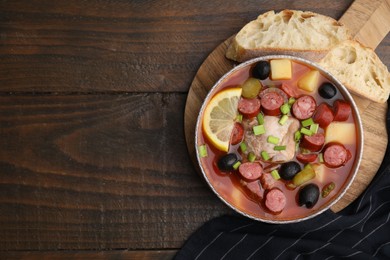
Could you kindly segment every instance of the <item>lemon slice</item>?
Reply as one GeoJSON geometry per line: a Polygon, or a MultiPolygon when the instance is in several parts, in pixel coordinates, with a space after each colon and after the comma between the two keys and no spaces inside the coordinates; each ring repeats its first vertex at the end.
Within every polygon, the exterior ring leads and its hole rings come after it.
{"type": "Polygon", "coordinates": [[[204,111],[203,122],[203,129],[205,134],[213,145],[219,150],[227,152],[229,148],[230,138],[232,132],[234,127],[235,120],[238,114],[238,102],[241,96],[242,88],[229,88],[218,93],[210,100],[206,107],[204,111]]]}

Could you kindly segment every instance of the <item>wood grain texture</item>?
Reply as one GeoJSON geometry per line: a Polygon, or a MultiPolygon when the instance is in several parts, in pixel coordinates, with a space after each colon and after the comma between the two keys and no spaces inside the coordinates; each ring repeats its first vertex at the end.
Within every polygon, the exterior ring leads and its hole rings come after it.
{"type": "Polygon", "coordinates": [[[357,0],[352,4],[348,10],[339,20],[343,24],[347,25],[355,39],[357,40],[366,46],[375,49],[380,43],[390,30],[390,0],[357,0]]]}
{"type": "Polygon", "coordinates": [[[135,248],[149,249],[158,248],[178,248],[189,235],[202,223],[211,218],[230,211],[219,202],[195,172],[188,157],[182,129],[183,121],[182,114],[176,111],[184,111],[185,94],[139,94],[135,95],[120,95],[12,96],[0,97],[0,147],[5,147],[0,153],[0,249],[13,250],[23,249],[27,250],[135,248]]]}
{"type": "MultiPolygon", "coordinates": [[[[167,255],[148,251],[180,248],[187,238],[206,221],[216,216],[234,213],[216,198],[196,172],[187,152],[183,129],[185,104],[190,85],[201,64],[214,49],[260,13],[268,10],[297,9],[309,10],[322,13],[338,19],[353,1],[318,0],[314,1],[240,1],[227,0],[205,1],[151,0],[147,1],[129,0],[52,1],[48,0],[0,0],[0,148],[0,258],[111,258],[162,259],[167,255]],[[132,249],[137,251],[128,253],[121,249],[132,249]],[[115,250],[96,253],[92,250],[115,250]],[[91,250],[79,252],[66,250],[91,250]]],[[[386,65],[390,66],[390,37],[377,47],[377,52],[386,65]]],[[[200,79],[207,85],[223,71],[219,70],[211,77],[200,79]]]]}
{"type": "Polygon", "coordinates": [[[140,260],[144,259],[157,260],[172,260],[178,250],[164,250],[142,251],[144,250],[134,251],[116,250],[114,251],[53,251],[31,252],[19,252],[15,251],[7,252],[0,252],[0,259],[13,259],[46,260],[57,259],[55,260],[68,259],[92,259],[96,260],[103,259],[113,259],[117,260],[126,259],[133,259],[140,260]]]}
{"type": "MultiPolygon", "coordinates": [[[[27,0],[20,1],[2,0],[0,6],[0,91],[9,92],[19,91],[67,92],[123,91],[130,92],[187,92],[193,78],[201,63],[216,46],[238,30],[244,24],[266,10],[287,8],[308,9],[308,4],[304,1],[291,1],[287,3],[282,0],[268,1],[246,1],[242,2],[221,0],[209,1],[202,0],[196,1],[161,0],[143,1],[106,0],[102,1],[81,1],[75,0],[54,2],[50,0],[33,1],[27,0]]],[[[352,1],[312,1],[310,8],[338,18],[352,1]]]]}

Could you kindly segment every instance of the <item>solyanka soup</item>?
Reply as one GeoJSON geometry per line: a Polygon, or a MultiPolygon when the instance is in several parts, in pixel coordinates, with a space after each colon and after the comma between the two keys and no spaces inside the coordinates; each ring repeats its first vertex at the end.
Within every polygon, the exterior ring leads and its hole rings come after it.
{"type": "Polygon", "coordinates": [[[300,221],[317,215],[330,207],[344,194],[356,175],[362,155],[363,139],[361,120],[353,100],[345,87],[328,73],[309,61],[289,56],[268,56],[249,61],[234,68],[219,80],[209,93],[204,102],[199,115],[196,128],[196,144],[197,158],[203,175],[214,192],[228,205],[242,214],[254,219],[272,223],[286,223],[300,221]]]}

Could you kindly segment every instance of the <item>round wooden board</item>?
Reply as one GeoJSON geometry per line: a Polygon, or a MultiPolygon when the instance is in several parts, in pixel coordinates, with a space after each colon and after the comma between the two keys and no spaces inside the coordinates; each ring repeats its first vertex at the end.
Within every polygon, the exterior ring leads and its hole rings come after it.
{"type": "MultiPolygon", "coordinates": [[[[364,138],[364,149],[362,161],[357,175],[354,181],[343,197],[331,208],[333,212],[338,212],[347,206],[361,194],[369,184],[379,168],[384,156],[387,145],[387,136],[385,120],[387,108],[387,103],[381,104],[375,103],[363,98],[353,95],[355,101],[358,107],[363,122],[364,138]]],[[[186,103],[184,123],[185,133],[188,150],[195,166],[200,173],[200,170],[196,160],[195,147],[195,129],[197,117],[202,103],[208,92],[219,78],[234,67],[235,63],[225,58],[225,53],[231,39],[231,37],[218,46],[205,60],[198,70],[190,87],[186,103]]]]}

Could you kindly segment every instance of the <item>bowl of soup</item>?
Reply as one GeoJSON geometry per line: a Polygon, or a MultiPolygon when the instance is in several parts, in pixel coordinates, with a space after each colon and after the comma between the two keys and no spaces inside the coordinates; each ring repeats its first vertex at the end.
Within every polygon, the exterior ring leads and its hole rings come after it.
{"type": "Polygon", "coordinates": [[[355,103],[349,92],[336,78],[313,62],[297,57],[281,55],[275,55],[256,58],[240,64],[225,74],[210,90],[204,101],[197,119],[195,141],[197,159],[201,172],[209,186],[222,201],[239,213],[250,218],[269,223],[288,223],[301,221],[314,217],[328,209],[342,197],[353,181],[358,171],[363,151],[363,132],[361,119],[355,103]]]}

